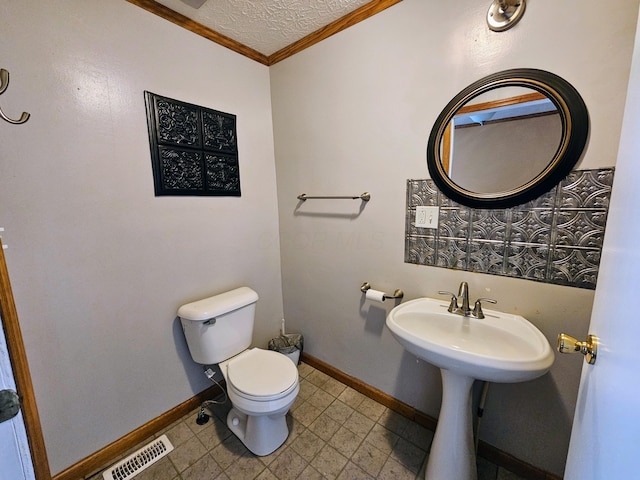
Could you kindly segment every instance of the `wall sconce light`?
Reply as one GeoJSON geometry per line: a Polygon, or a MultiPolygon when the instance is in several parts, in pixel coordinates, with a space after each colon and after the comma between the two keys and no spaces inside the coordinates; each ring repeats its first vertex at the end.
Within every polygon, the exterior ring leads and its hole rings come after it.
{"type": "Polygon", "coordinates": [[[525,0],[493,0],[487,14],[487,21],[489,28],[493,31],[500,32],[505,31],[512,27],[520,20],[524,13],[526,5],[525,0]]]}

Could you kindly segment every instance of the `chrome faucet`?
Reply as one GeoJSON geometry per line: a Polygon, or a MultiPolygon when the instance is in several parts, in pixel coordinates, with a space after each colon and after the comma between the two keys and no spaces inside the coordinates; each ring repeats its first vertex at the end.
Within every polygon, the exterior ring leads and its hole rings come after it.
{"type": "Polygon", "coordinates": [[[467,282],[461,282],[459,287],[458,298],[458,302],[463,303],[459,307],[459,313],[464,316],[468,316],[471,312],[469,305],[469,291],[467,282]]]}
{"type": "Polygon", "coordinates": [[[464,316],[472,315],[473,316],[480,319],[484,318],[484,314],[482,310],[481,302],[484,301],[495,304],[496,300],[485,298],[478,298],[475,303],[473,311],[470,309],[469,302],[469,288],[467,282],[461,282],[457,297],[454,293],[447,291],[440,291],[437,293],[444,295],[450,295],[451,299],[448,312],[464,316]]]}

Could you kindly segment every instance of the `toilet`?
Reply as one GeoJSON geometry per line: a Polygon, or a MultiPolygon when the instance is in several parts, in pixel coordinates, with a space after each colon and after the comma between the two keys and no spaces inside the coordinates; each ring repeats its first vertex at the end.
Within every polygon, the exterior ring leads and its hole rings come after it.
{"type": "Polygon", "coordinates": [[[289,432],[286,422],[286,414],[296,398],[299,391],[298,371],[295,365],[286,355],[273,351],[250,347],[252,340],[257,293],[248,287],[241,287],[236,289],[181,306],[178,312],[191,356],[196,363],[207,365],[218,364],[226,383],[227,391],[232,407],[227,417],[228,426],[250,451],[259,456],[269,455],[285,442],[289,432]]]}

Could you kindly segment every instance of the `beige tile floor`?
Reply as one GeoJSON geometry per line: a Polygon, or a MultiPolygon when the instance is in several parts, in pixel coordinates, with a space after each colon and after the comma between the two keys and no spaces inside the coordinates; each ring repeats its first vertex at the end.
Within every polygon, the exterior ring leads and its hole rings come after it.
{"type": "MultiPolygon", "coordinates": [[[[290,434],[285,444],[269,456],[258,457],[248,451],[226,426],[226,415],[230,407],[230,403],[214,407],[209,421],[201,426],[195,422],[199,408],[158,434],[166,433],[174,448],[170,454],[137,475],[135,480],[291,480],[320,479],[357,480],[399,480],[424,478],[424,470],[433,433],[310,366],[303,363],[299,366],[300,392],[288,415],[290,434]]],[[[522,480],[518,476],[479,457],[478,462],[478,480],[522,480]]],[[[101,480],[103,476],[99,472],[90,480],[101,480]]]]}

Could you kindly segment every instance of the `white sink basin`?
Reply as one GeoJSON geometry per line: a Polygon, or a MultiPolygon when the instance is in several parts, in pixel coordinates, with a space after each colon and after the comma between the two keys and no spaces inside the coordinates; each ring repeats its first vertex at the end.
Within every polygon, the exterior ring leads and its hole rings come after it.
{"type": "Polygon", "coordinates": [[[542,333],[522,316],[507,314],[491,310],[484,310],[485,319],[448,313],[448,302],[430,298],[420,298],[397,306],[390,311],[386,323],[393,335],[408,351],[441,369],[443,388],[442,404],[425,474],[426,480],[477,480],[473,435],[471,408],[472,402],[472,385],[476,379],[492,382],[517,382],[531,380],[546,373],[553,363],[554,355],[549,343],[542,333]]]}
{"type": "Polygon", "coordinates": [[[430,298],[421,298],[396,306],[388,315],[386,324],[397,340],[411,353],[438,367],[480,380],[511,383],[530,380],[545,374],[553,363],[554,355],[549,343],[542,333],[522,316],[503,313],[491,310],[484,310],[485,318],[465,317],[447,312],[448,302],[430,298]]]}

